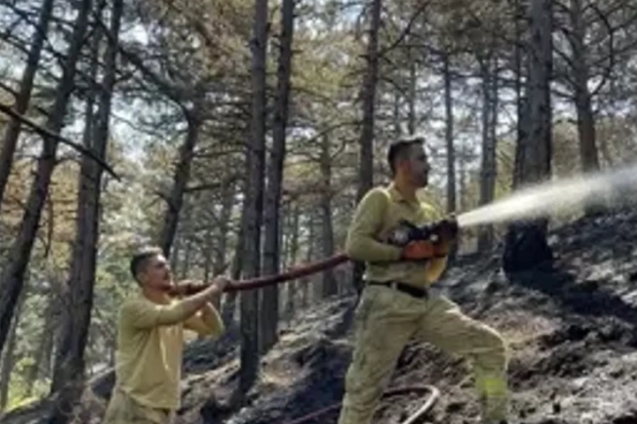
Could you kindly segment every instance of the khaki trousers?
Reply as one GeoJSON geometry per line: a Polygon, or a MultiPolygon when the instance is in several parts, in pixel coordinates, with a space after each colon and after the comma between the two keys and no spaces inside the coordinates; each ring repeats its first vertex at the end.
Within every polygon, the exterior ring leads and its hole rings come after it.
{"type": "Polygon", "coordinates": [[[119,389],[115,388],[108,405],[102,424],[172,424],[174,413],[170,411],[148,407],[140,404],[134,400],[131,396],[119,389]]]}
{"type": "Polygon", "coordinates": [[[433,294],[427,299],[419,299],[385,286],[367,286],[364,290],[356,312],[355,325],[355,344],[352,361],[347,372],[345,382],[345,394],[338,424],[369,424],[382,393],[388,384],[399,356],[408,341],[412,337],[424,342],[428,342],[448,353],[462,356],[472,363],[477,389],[482,405],[482,418],[484,423],[497,423],[506,418],[508,399],[506,376],[507,360],[507,349],[501,336],[493,329],[463,314],[457,305],[440,294],[433,294]]]}

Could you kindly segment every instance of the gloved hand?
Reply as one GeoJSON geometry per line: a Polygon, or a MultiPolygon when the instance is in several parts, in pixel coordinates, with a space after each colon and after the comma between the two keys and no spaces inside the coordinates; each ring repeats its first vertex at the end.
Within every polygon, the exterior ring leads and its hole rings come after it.
{"type": "Polygon", "coordinates": [[[455,214],[452,214],[445,218],[438,223],[439,227],[439,232],[440,238],[443,243],[450,243],[456,240],[459,230],[459,226],[455,214]]]}
{"type": "Polygon", "coordinates": [[[402,259],[407,260],[425,260],[433,258],[435,254],[435,250],[434,245],[431,241],[427,240],[416,240],[410,242],[404,246],[401,254],[402,259]]]}

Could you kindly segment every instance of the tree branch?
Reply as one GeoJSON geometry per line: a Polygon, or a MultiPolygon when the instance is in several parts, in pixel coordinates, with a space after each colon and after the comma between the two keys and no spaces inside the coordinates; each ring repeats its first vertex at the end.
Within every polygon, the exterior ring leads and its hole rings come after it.
{"type": "Polygon", "coordinates": [[[14,111],[10,106],[0,103],[0,112],[20,121],[23,124],[33,129],[44,138],[53,138],[64,144],[69,146],[81,153],[91,158],[106,170],[111,175],[117,180],[121,182],[121,178],[118,175],[106,162],[99,158],[92,152],[81,145],[65,138],[58,134],[53,133],[47,129],[39,125],[28,118],[14,111]]]}

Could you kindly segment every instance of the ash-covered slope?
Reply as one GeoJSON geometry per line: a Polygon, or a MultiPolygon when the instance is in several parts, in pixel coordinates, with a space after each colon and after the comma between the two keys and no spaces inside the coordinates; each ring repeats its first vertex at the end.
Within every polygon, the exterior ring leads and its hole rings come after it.
{"type": "MultiPolygon", "coordinates": [[[[579,221],[552,232],[550,242],[557,256],[555,271],[505,277],[500,269],[499,253],[489,258],[482,257],[460,261],[449,270],[442,283],[451,298],[460,304],[465,312],[494,326],[504,334],[511,347],[510,380],[512,395],[512,423],[547,424],[637,424],[637,244],[637,214],[624,213],[579,221]]],[[[227,407],[230,394],[236,385],[238,366],[236,347],[223,347],[221,355],[210,355],[213,350],[209,343],[198,343],[188,348],[185,367],[183,405],[177,423],[282,424],[340,401],[343,389],[343,380],[351,354],[351,320],[355,298],[351,296],[338,300],[328,300],[305,312],[284,329],[279,343],[263,359],[261,379],[250,394],[248,404],[239,411],[227,407]]],[[[390,386],[434,383],[441,391],[441,398],[428,418],[430,423],[446,424],[474,423],[478,411],[468,368],[462,360],[447,356],[431,346],[411,344],[402,354],[390,386]]],[[[423,401],[411,395],[383,400],[377,414],[377,423],[397,423],[423,401]]],[[[99,422],[103,405],[98,399],[86,401],[88,413],[82,422],[99,422]]],[[[3,423],[33,423],[39,414],[33,407],[27,420],[25,414],[11,414],[3,423]]],[[[337,411],[322,415],[309,423],[335,423],[337,411]]],[[[99,395],[110,392],[109,382],[94,386],[99,395]]]]}
{"type": "MultiPolygon", "coordinates": [[[[494,326],[504,333],[511,347],[510,380],[512,395],[512,417],[514,423],[623,424],[637,423],[637,282],[637,216],[631,212],[582,220],[553,232],[550,241],[557,256],[555,271],[505,277],[499,267],[499,256],[459,263],[450,269],[443,282],[449,296],[460,304],[465,312],[494,326]]],[[[320,336],[306,330],[305,335],[295,332],[289,333],[267,359],[266,372],[278,376],[277,370],[287,370],[278,382],[256,388],[252,405],[233,416],[229,423],[283,424],[341,399],[344,374],[351,354],[351,335],[347,332],[341,337],[320,336]],[[299,346],[286,345],[293,338],[299,346]]],[[[402,356],[390,386],[433,384],[440,388],[443,395],[429,418],[430,422],[452,424],[474,422],[478,412],[468,368],[463,361],[443,354],[429,345],[409,345],[402,356]]],[[[396,397],[382,403],[377,414],[377,422],[397,423],[421,404],[421,399],[396,397]]],[[[335,423],[335,411],[308,422],[335,423]]],[[[333,305],[339,312],[329,316],[334,320],[344,311],[333,305]]]]}

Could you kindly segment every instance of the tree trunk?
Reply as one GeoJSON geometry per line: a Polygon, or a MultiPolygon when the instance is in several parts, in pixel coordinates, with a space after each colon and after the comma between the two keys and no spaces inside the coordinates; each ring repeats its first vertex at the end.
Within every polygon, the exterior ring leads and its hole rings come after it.
{"type": "MultiPolygon", "coordinates": [[[[330,139],[323,135],[320,165],[322,180],[323,178],[323,188],[321,194],[321,201],[320,206],[322,235],[321,239],[322,249],[322,254],[324,258],[331,257],[334,253],[334,239],[332,221],[332,187],[331,183],[332,177],[332,168],[330,150],[330,139]]],[[[322,297],[329,297],[338,294],[338,286],[333,267],[323,271],[322,278],[322,297]]]]}
{"type": "MultiPolygon", "coordinates": [[[[308,223],[309,234],[308,235],[306,257],[306,262],[309,263],[313,260],[314,256],[315,236],[315,217],[314,213],[310,212],[309,214],[308,223]]],[[[301,286],[301,308],[306,308],[309,304],[309,293],[311,277],[306,277],[300,282],[301,286]]]]}
{"type": "Polygon", "coordinates": [[[42,339],[36,360],[30,374],[32,378],[30,378],[29,391],[33,389],[32,385],[40,378],[48,379],[52,377],[52,364],[55,353],[55,347],[56,341],[60,336],[62,324],[62,311],[63,307],[62,302],[61,288],[62,284],[59,277],[54,273],[47,273],[47,277],[51,283],[51,288],[48,297],[47,305],[43,315],[46,319],[42,333],[42,339]]]}
{"type": "Polygon", "coordinates": [[[215,226],[213,223],[209,223],[206,228],[205,232],[204,271],[204,281],[210,281],[213,273],[214,262],[212,253],[215,248],[214,236],[214,230],[215,226]]]}
{"type": "Polygon", "coordinates": [[[376,90],[378,81],[378,35],[381,18],[382,0],[372,0],[370,22],[370,27],[368,31],[368,42],[366,52],[367,65],[363,79],[362,94],[363,103],[362,108],[362,128],[359,142],[360,148],[359,179],[359,186],[356,200],[360,200],[373,186],[373,150],[374,128],[376,90]]]}
{"type": "MultiPolygon", "coordinates": [[[[14,107],[15,112],[21,115],[26,113],[30,100],[33,87],[34,78],[37,71],[43,45],[48,32],[48,28],[52,12],[54,0],[44,0],[40,13],[39,19],[36,30],[33,37],[33,42],[27,58],[26,67],[21,81],[20,88],[14,107]]],[[[12,117],[7,124],[0,152],[0,200],[4,199],[4,191],[8,181],[21,128],[21,120],[12,117]]]]}
{"type": "MultiPolygon", "coordinates": [[[[280,265],[280,213],[281,191],[284,161],[286,150],[286,131],[288,119],[288,107],[289,103],[292,53],[292,44],[294,25],[295,0],[282,0],[282,24],[280,38],[280,48],[277,73],[278,85],[277,89],[278,93],[274,113],[273,138],[268,179],[269,184],[266,194],[265,216],[264,261],[264,273],[267,275],[279,273],[280,265]]],[[[265,354],[277,341],[277,334],[279,314],[279,285],[272,285],[263,289],[261,308],[261,352],[265,354]]]]}
{"type": "MultiPolygon", "coordinates": [[[[552,127],[552,116],[550,90],[550,81],[552,70],[552,0],[532,0],[529,7],[530,15],[530,71],[527,85],[528,99],[527,118],[529,133],[522,141],[522,168],[519,173],[521,186],[542,182],[550,176],[551,162],[552,127]]],[[[552,265],[553,255],[546,239],[547,222],[543,219],[533,222],[514,223],[509,227],[503,260],[503,268],[508,273],[552,265]]]]}
{"type": "Polygon", "coordinates": [[[164,218],[164,222],[160,237],[160,245],[166,257],[169,257],[172,245],[176,235],[179,217],[184,201],[185,191],[190,175],[195,148],[197,143],[201,126],[201,120],[198,115],[200,106],[198,98],[195,102],[194,110],[186,111],[185,115],[188,125],[188,130],[184,142],[180,148],[179,156],[179,160],[176,166],[171,192],[166,200],[167,204],[164,218]]]}
{"type": "MultiPolygon", "coordinates": [[[[52,175],[56,162],[56,157],[59,140],[48,137],[44,139],[42,152],[37,161],[37,168],[35,177],[32,183],[23,218],[16,238],[10,249],[8,265],[3,270],[1,284],[3,289],[0,293],[0,350],[4,347],[15,306],[23,286],[24,274],[30,259],[32,247],[36,238],[43,205],[48,193],[52,175]]],[[[82,0],[78,5],[78,15],[76,19],[69,50],[64,61],[62,77],[59,82],[54,102],[50,109],[45,127],[51,133],[58,134],[63,127],[69,99],[74,88],[74,82],[76,71],[76,66],[82,47],[92,4],[92,0],[82,0]]]]}
{"type": "MultiPolygon", "coordinates": [[[[298,203],[295,202],[293,211],[290,247],[290,254],[289,263],[294,264],[297,262],[299,249],[299,233],[300,209],[298,203]]],[[[298,282],[294,281],[287,282],[287,286],[286,313],[287,320],[291,320],[296,310],[296,295],[298,282]]]]}
{"type": "Polygon", "coordinates": [[[408,47],[409,85],[409,90],[408,105],[409,109],[408,120],[408,127],[409,135],[414,135],[416,131],[416,95],[417,81],[416,62],[413,56],[413,51],[412,47],[408,47]]]}
{"type": "Polygon", "coordinates": [[[443,57],[444,70],[445,102],[445,113],[446,117],[445,124],[445,134],[447,157],[447,213],[455,212],[457,208],[456,199],[456,191],[455,150],[453,137],[454,133],[453,101],[452,98],[452,76],[450,70],[450,57],[449,53],[445,53],[443,57]]]}
{"type": "Polygon", "coordinates": [[[47,317],[41,334],[33,365],[30,368],[26,380],[27,391],[24,397],[31,397],[35,384],[40,377],[48,378],[50,374],[50,365],[54,343],[55,323],[50,317],[56,315],[54,311],[59,307],[59,303],[55,296],[51,293],[46,307],[44,310],[43,317],[47,317]]]}
{"type": "MultiPolygon", "coordinates": [[[[268,11],[268,0],[256,0],[252,44],[252,101],[251,136],[247,151],[247,168],[249,175],[244,206],[244,219],[242,225],[245,229],[244,256],[243,261],[245,278],[257,277],[261,271],[260,248],[263,205],[263,191],[265,144],[266,84],[266,66],[268,11]]],[[[242,400],[256,380],[259,366],[259,329],[258,290],[241,292],[241,326],[242,342],[240,356],[241,365],[238,398],[242,400]]]]}
{"type": "MultiPolygon", "coordinates": [[[[373,186],[373,150],[376,89],[378,81],[378,37],[381,19],[382,0],[372,0],[370,15],[370,25],[368,33],[368,42],[366,52],[367,65],[363,79],[363,84],[361,93],[363,102],[362,109],[362,127],[359,142],[360,147],[359,170],[359,184],[356,198],[359,202],[373,186]]],[[[358,293],[362,292],[363,284],[362,277],[365,264],[357,260],[354,266],[353,283],[358,293]]]]}
{"type": "Polygon", "coordinates": [[[23,290],[19,297],[18,302],[16,306],[14,319],[12,320],[9,337],[6,347],[3,352],[2,359],[2,366],[0,370],[0,411],[4,411],[8,404],[8,399],[11,376],[11,372],[15,364],[17,341],[17,329],[22,317],[23,307],[26,300],[26,290],[23,290]]]}
{"type": "MultiPolygon", "coordinates": [[[[497,106],[497,75],[491,68],[491,53],[487,58],[482,59],[483,93],[483,99],[482,134],[483,138],[481,171],[480,190],[480,205],[485,205],[491,203],[494,199],[497,172],[496,149],[496,132],[497,118],[495,114],[497,106]]],[[[493,244],[494,234],[492,225],[486,225],[481,229],[478,241],[478,249],[481,251],[489,250],[493,244]]]]}
{"type": "Polygon", "coordinates": [[[218,231],[219,229],[218,242],[214,262],[214,273],[217,274],[221,272],[221,270],[225,268],[228,246],[228,239],[230,226],[230,222],[235,198],[235,187],[233,183],[226,183],[222,191],[222,202],[219,220],[218,231]]]}
{"type": "MultiPolygon", "coordinates": [[[[231,265],[231,276],[233,280],[237,280],[240,278],[243,265],[243,251],[245,232],[243,228],[240,228],[238,234],[234,256],[231,265]]],[[[236,309],[236,300],[238,296],[237,292],[233,291],[225,295],[225,300],[223,304],[221,315],[226,327],[230,328],[234,325],[234,321],[236,309]]]]}
{"type": "Polygon", "coordinates": [[[523,62],[523,53],[525,49],[524,42],[522,24],[525,21],[523,8],[521,4],[521,0],[516,0],[514,5],[515,9],[515,79],[516,105],[517,119],[516,128],[517,140],[515,152],[514,168],[512,178],[512,189],[514,190],[518,188],[522,180],[521,174],[523,167],[523,153],[525,141],[527,137],[526,120],[526,115],[525,111],[526,105],[525,95],[523,92],[523,75],[524,71],[523,62]]]}
{"type": "MultiPolygon", "coordinates": [[[[52,424],[62,424],[71,420],[73,416],[68,414],[81,396],[84,382],[85,354],[90,325],[96,267],[97,247],[99,242],[100,198],[103,169],[97,162],[85,156],[82,160],[79,188],[76,236],[70,274],[70,312],[67,317],[55,365],[51,393],[60,393],[53,417],[48,421],[52,424]]],[[[119,29],[123,8],[123,0],[114,0],[111,14],[110,31],[112,35],[109,39],[104,62],[104,76],[101,85],[99,107],[91,147],[96,157],[105,160],[109,133],[109,123],[111,107],[111,95],[115,84],[119,29]]]]}
{"type": "Polygon", "coordinates": [[[571,0],[570,14],[573,30],[568,37],[572,51],[572,57],[574,88],[574,101],[577,113],[577,125],[579,138],[580,156],[583,172],[594,172],[600,169],[596,139],[595,119],[593,115],[591,94],[588,87],[589,79],[589,69],[587,53],[584,41],[586,32],[581,0],[571,0]]]}

